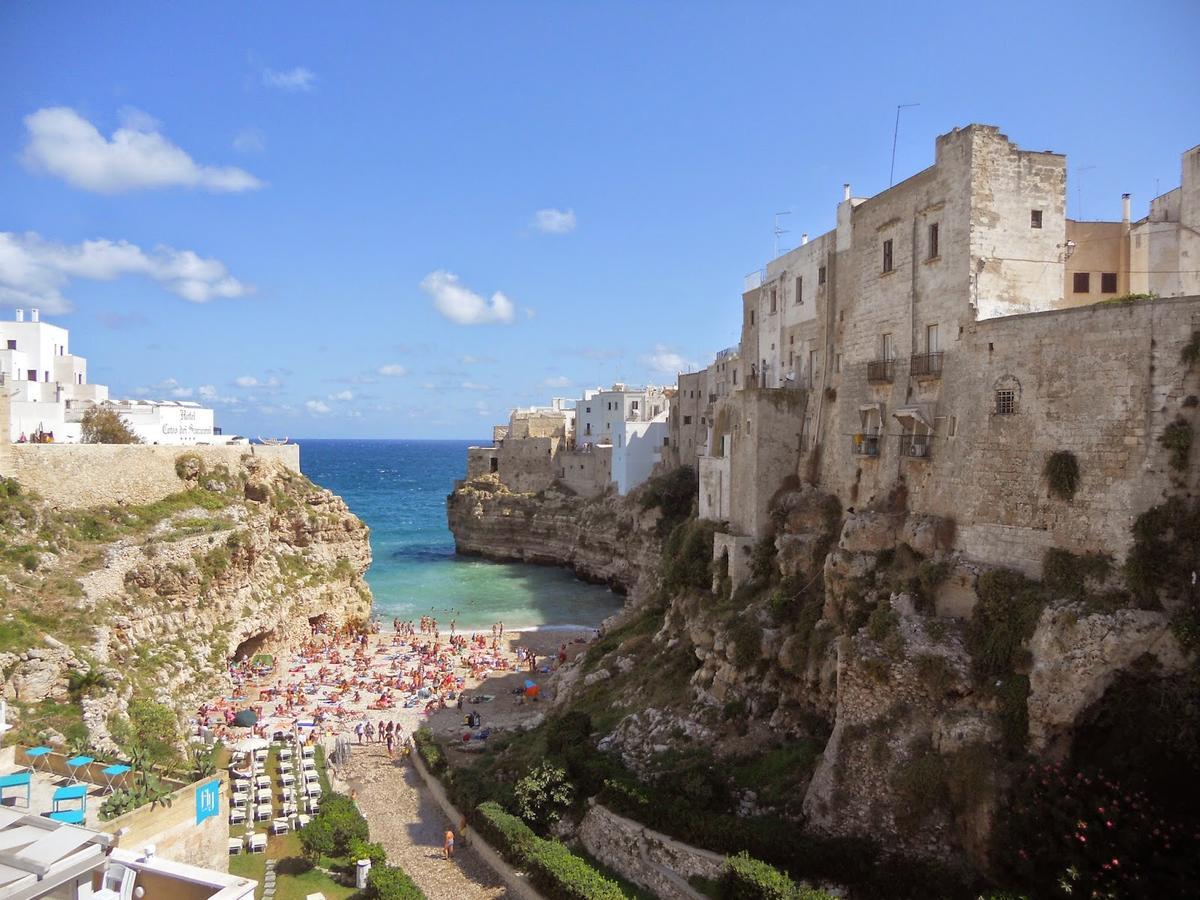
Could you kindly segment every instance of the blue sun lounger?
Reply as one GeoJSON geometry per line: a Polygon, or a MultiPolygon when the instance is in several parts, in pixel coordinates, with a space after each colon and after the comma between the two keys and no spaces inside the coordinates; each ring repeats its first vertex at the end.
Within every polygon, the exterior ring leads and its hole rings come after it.
{"type": "Polygon", "coordinates": [[[24,787],[26,795],[25,803],[25,807],[29,808],[31,801],[31,772],[28,770],[11,774],[0,777],[0,804],[3,800],[3,794],[6,789],[24,787]]]}
{"type": "Polygon", "coordinates": [[[53,805],[53,811],[49,814],[49,818],[71,824],[83,824],[86,816],[87,785],[81,784],[74,784],[57,789],[52,797],[53,805]],[[76,801],[80,802],[80,808],[61,810],[60,803],[76,801]]]}

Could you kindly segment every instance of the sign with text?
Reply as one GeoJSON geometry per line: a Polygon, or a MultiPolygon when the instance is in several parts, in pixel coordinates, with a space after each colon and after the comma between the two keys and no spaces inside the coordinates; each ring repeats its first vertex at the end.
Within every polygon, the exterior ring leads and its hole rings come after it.
{"type": "Polygon", "coordinates": [[[195,793],[196,815],[195,821],[197,825],[209,818],[218,814],[220,805],[220,780],[214,780],[202,785],[197,788],[195,793]]]}

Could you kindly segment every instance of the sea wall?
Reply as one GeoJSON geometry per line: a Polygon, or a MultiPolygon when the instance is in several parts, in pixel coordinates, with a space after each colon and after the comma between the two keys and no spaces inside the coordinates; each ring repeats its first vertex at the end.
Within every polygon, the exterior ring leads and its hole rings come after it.
{"type": "Polygon", "coordinates": [[[154,502],[181,490],[181,483],[176,470],[176,462],[182,454],[197,455],[209,469],[222,465],[233,471],[241,468],[244,458],[278,462],[295,472],[300,472],[300,452],[297,444],[277,446],[249,445],[194,446],[83,444],[10,444],[0,444],[0,474],[15,479],[57,508],[83,508],[107,504],[137,505],[154,502]]]}
{"type": "Polygon", "coordinates": [[[592,803],[579,826],[577,836],[589,854],[630,881],[646,889],[662,900],[703,900],[703,896],[688,883],[687,879],[696,876],[711,880],[720,878],[725,868],[725,859],[722,855],[685,844],[619,815],[596,803],[592,803]]]}

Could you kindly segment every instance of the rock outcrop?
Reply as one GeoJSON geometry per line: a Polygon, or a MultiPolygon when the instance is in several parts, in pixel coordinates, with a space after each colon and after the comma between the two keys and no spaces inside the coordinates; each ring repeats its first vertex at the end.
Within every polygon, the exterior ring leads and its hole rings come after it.
{"type": "Polygon", "coordinates": [[[11,540],[45,543],[49,560],[25,564],[25,572],[11,574],[5,614],[27,646],[9,646],[0,655],[3,693],[16,715],[35,719],[44,701],[64,705],[78,699],[91,742],[106,746],[108,716],[136,696],[153,698],[186,713],[204,699],[227,691],[229,660],[258,652],[275,653],[301,643],[318,621],[331,628],[369,615],[371,598],[363,577],[371,558],[367,529],[338,497],[278,462],[245,456],[239,470],[209,470],[196,458],[180,453],[178,493],[152,505],[52,511],[29,496],[9,497],[5,526],[11,540]]]}

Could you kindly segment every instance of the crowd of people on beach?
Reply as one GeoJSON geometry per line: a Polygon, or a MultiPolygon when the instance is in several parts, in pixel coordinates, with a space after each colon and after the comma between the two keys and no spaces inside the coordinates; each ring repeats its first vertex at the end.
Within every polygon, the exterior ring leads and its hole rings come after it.
{"type": "Polygon", "coordinates": [[[224,742],[246,735],[245,731],[234,732],[249,710],[254,734],[268,739],[283,733],[313,741],[354,734],[359,741],[387,743],[390,753],[404,747],[421,718],[453,703],[461,710],[465,691],[493,673],[519,671],[538,672],[538,656],[522,647],[513,655],[503,649],[504,622],[493,623],[490,634],[479,631],[459,635],[453,618],[444,634],[433,616],[423,616],[416,622],[393,619],[391,636],[382,633],[378,622],[355,622],[334,630],[317,621],[301,648],[283,659],[244,654],[228,666],[233,693],[199,706],[194,723],[197,735],[224,742]]]}

